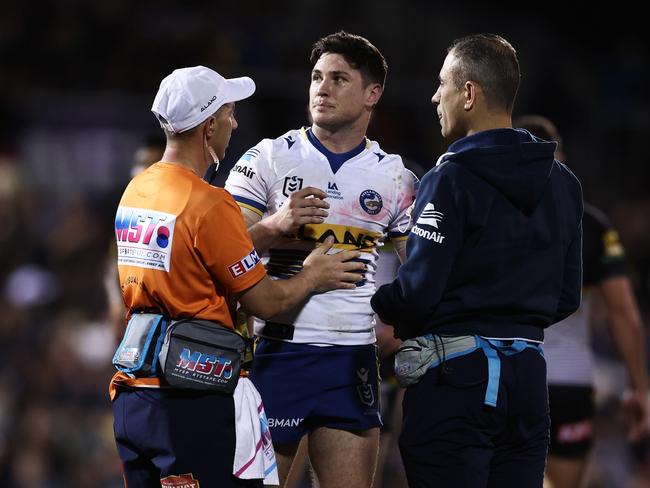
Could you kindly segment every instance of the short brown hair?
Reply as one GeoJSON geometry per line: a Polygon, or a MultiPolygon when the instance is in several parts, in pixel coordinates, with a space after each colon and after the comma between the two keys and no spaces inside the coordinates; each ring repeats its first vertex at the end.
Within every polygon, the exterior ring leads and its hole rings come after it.
{"type": "Polygon", "coordinates": [[[385,83],[388,67],[385,59],[381,52],[369,41],[365,37],[340,31],[324,37],[315,42],[311,49],[310,61],[313,67],[320,57],[326,53],[340,54],[355,69],[360,71],[365,84],[378,83],[383,87],[385,83]]]}

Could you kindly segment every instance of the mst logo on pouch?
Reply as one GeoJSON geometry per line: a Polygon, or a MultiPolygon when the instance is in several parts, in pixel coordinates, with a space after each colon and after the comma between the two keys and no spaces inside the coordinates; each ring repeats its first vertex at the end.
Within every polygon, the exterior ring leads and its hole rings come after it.
{"type": "Polygon", "coordinates": [[[169,271],[176,215],[145,209],[120,206],[117,211],[115,221],[115,230],[118,249],[118,265],[128,265],[160,270],[169,271]]]}
{"type": "Polygon", "coordinates": [[[303,178],[293,175],[295,176],[285,177],[285,178],[282,192],[284,196],[289,197],[291,193],[302,189],[303,183],[303,178]]]}
{"type": "Polygon", "coordinates": [[[174,369],[174,374],[197,378],[211,376],[215,378],[212,381],[219,383],[225,383],[232,377],[233,371],[231,360],[198,351],[193,352],[187,348],[183,348],[178,361],[174,369]]]}
{"type": "Polygon", "coordinates": [[[381,196],[374,190],[369,189],[362,192],[359,198],[359,202],[361,206],[365,212],[371,215],[376,215],[382,210],[383,204],[381,196]]]}
{"type": "Polygon", "coordinates": [[[260,260],[260,259],[255,249],[253,249],[250,253],[240,260],[228,266],[228,268],[233,278],[237,278],[251,270],[260,260]]]}

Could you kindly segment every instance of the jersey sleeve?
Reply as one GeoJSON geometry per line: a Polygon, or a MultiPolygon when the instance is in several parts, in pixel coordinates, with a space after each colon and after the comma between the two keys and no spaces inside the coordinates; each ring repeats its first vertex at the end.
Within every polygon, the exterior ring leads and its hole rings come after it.
{"type": "Polygon", "coordinates": [[[242,155],[231,170],[225,184],[225,188],[233,197],[239,206],[247,208],[262,216],[267,210],[268,183],[266,177],[270,163],[269,145],[264,141],[262,141],[242,155]]]}
{"type": "Polygon", "coordinates": [[[404,167],[400,164],[401,168],[396,185],[396,190],[395,203],[393,211],[393,217],[388,227],[388,236],[393,240],[406,240],[412,227],[411,216],[416,195],[419,184],[418,178],[409,170],[404,167]]]}
{"type": "Polygon", "coordinates": [[[194,246],[216,283],[231,294],[239,293],[255,285],[265,276],[266,272],[254,247],[245,225],[239,208],[231,196],[224,192],[224,198],[212,206],[200,220],[194,246]]]}
{"type": "Polygon", "coordinates": [[[586,205],[583,220],[583,229],[584,237],[583,242],[584,252],[585,284],[597,283],[610,277],[626,275],[627,266],[624,249],[617,232],[604,214],[593,207],[586,205]]]}

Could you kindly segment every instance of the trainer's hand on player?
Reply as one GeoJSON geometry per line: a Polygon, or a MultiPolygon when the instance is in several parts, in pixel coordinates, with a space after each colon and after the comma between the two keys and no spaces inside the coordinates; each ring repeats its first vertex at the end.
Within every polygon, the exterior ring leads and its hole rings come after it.
{"type": "Polygon", "coordinates": [[[324,200],[327,196],[325,192],[317,188],[311,186],[292,193],[276,213],[269,217],[270,223],[278,234],[293,234],[303,225],[313,223],[322,223],[329,214],[325,209],[329,208],[329,203],[324,200]]]}
{"type": "Polygon", "coordinates": [[[328,255],[327,253],[332,247],[335,239],[331,236],[326,239],[322,245],[313,250],[303,263],[303,271],[312,282],[314,292],[323,292],[335,289],[352,289],[356,288],[355,283],[359,281],[362,277],[361,273],[366,270],[366,266],[363,262],[349,260],[357,258],[361,255],[361,251],[344,251],[334,254],[328,255]]]}

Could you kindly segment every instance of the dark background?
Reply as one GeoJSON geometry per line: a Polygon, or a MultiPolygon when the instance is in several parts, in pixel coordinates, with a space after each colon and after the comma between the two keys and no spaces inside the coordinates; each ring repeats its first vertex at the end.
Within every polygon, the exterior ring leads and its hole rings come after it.
{"type": "MultiPolygon", "coordinates": [[[[523,76],[514,114],[537,113],[553,119],[563,136],[567,162],[582,181],[585,199],[601,208],[620,230],[630,261],[630,273],[645,316],[649,310],[648,271],[650,264],[650,157],[646,148],[650,132],[650,46],[641,14],[627,3],[593,4],[543,3],[511,6],[417,1],[262,1],[214,2],[48,0],[37,2],[3,0],[0,19],[0,306],[0,486],[120,486],[112,437],[110,411],[106,393],[114,344],[108,325],[107,275],[111,286],[112,220],[120,193],[128,181],[134,153],[147,137],[161,132],[149,110],[160,80],[175,68],[203,64],[228,77],[249,75],[258,83],[255,96],[237,105],[238,128],[222,168],[222,175],[246,149],[265,137],[276,137],[307,122],[310,45],[319,37],[341,29],[366,36],[383,52],[390,66],[386,90],[372,120],[368,136],[381,142],[383,148],[428,169],[446,148],[431,101],[446,49],[453,39],[474,32],[495,32],[507,38],[517,50],[523,76]]],[[[625,387],[625,377],[612,352],[606,327],[594,341],[604,359],[603,391],[613,396],[625,387]]],[[[607,456],[628,479],[639,465],[614,433],[607,456]]]]}

